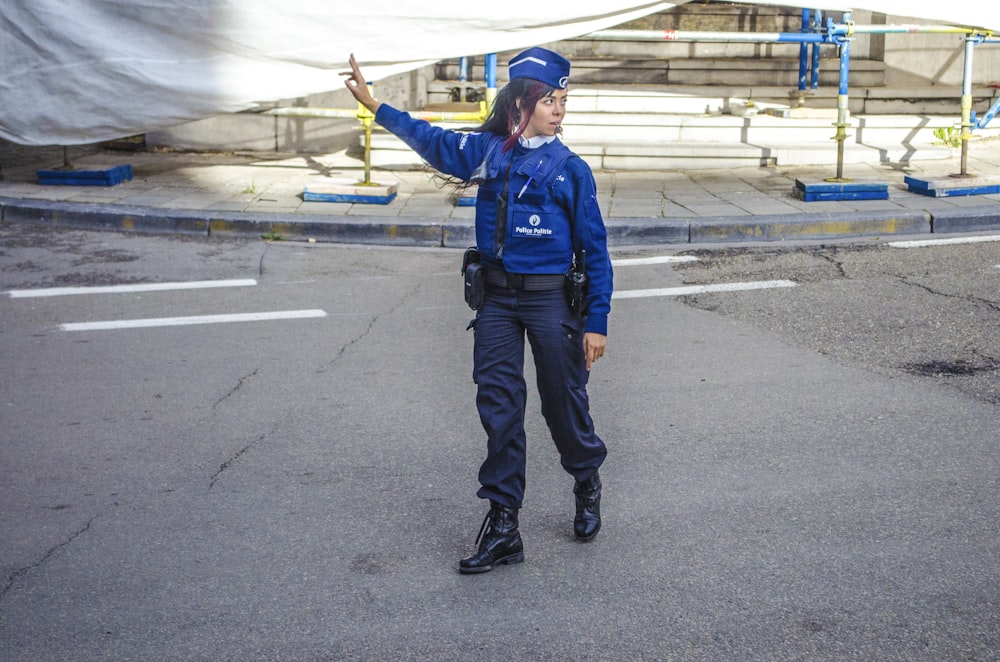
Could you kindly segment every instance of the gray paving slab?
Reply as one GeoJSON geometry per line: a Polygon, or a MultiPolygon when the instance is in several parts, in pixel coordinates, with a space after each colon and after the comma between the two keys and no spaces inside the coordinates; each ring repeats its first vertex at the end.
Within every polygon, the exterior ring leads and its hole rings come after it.
{"type": "Polygon", "coordinates": [[[653,202],[649,201],[626,200],[616,201],[612,202],[609,216],[614,217],[633,217],[637,216],[644,217],[660,217],[662,214],[662,200],[653,202]]]}
{"type": "Polygon", "coordinates": [[[680,217],[685,217],[696,216],[695,212],[683,206],[678,204],[674,201],[666,201],[663,206],[663,214],[665,218],[680,217]]]}
{"type": "MultiPolygon", "coordinates": [[[[37,184],[37,170],[63,165],[63,148],[18,146],[0,141],[0,207],[2,222],[36,222],[124,231],[201,232],[223,236],[265,234],[322,241],[457,246],[471,243],[475,208],[455,206],[455,189],[428,170],[372,170],[371,181],[397,186],[397,197],[388,204],[304,202],[301,195],[305,185],[333,178],[362,182],[365,176],[362,162],[342,152],[332,154],[143,152],[117,152],[86,145],[67,149],[66,157],[78,169],[130,164],[135,177],[113,187],[43,186],[37,184]]],[[[724,167],[709,170],[595,171],[600,206],[613,244],[801,239],[896,234],[1000,231],[1000,194],[934,198],[909,192],[904,176],[941,177],[961,171],[958,151],[951,158],[902,164],[884,163],[846,164],[844,177],[885,180],[891,193],[888,200],[801,201],[793,195],[796,178],[833,178],[836,164],[783,167],[724,167]]],[[[973,142],[968,159],[968,173],[984,175],[1000,174],[1000,141],[973,142]]]]}
{"type": "Polygon", "coordinates": [[[699,216],[704,217],[746,216],[750,213],[734,205],[730,204],[725,204],[720,201],[712,204],[686,205],[699,216]]]}

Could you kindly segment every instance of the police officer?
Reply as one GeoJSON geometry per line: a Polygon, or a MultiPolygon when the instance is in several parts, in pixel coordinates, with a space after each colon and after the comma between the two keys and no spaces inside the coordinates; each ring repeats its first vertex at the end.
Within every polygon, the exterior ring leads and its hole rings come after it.
{"type": "Polygon", "coordinates": [[[612,272],[603,220],[597,203],[595,182],[589,166],[558,139],[565,112],[570,63],[557,53],[536,46],[517,55],[508,64],[510,82],[499,93],[487,120],[473,132],[456,132],[432,126],[373,98],[352,53],[345,83],[357,100],[375,114],[375,120],[414,149],[436,170],[467,183],[478,183],[475,226],[478,261],[486,270],[484,299],[474,321],[474,380],[478,387],[476,405],[487,436],[487,456],[480,469],[478,495],[491,503],[477,539],[477,553],[459,562],[460,573],[485,573],[497,565],[523,562],[524,554],[517,521],[525,490],[526,437],[524,427],[526,388],[523,371],[525,337],[532,348],[543,415],[559,453],[562,466],[574,479],[575,506],[574,535],[580,541],[591,541],[601,527],[600,503],[602,486],[598,470],[606,456],[606,446],[594,430],[586,387],[592,364],[604,355],[612,289],[612,272]],[[567,274],[573,272],[587,285],[582,301],[574,307],[567,293],[567,274]]]}

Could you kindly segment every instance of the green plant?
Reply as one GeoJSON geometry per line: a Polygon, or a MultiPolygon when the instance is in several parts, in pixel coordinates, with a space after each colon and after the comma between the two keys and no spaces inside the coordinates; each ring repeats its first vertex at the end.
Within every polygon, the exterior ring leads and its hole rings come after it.
{"type": "Polygon", "coordinates": [[[933,144],[939,144],[954,148],[961,146],[961,132],[960,128],[953,126],[948,127],[940,127],[933,130],[934,135],[938,140],[933,144]]]}
{"type": "Polygon", "coordinates": [[[241,193],[253,195],[258,191],[257,186],[255,182],[251,182],[241,193]]]}
{"type": "Polygon", "coordinates": [[[266,241],[282,241],[283,239],[282,235],[276,232],[272,231],[267,232],[262,234],[261,238],[266,241]]]}

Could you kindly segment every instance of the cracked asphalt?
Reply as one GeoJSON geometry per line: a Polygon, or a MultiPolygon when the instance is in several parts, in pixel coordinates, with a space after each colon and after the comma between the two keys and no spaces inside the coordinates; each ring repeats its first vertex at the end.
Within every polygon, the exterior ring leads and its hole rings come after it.
{"type": "Polygon", "coordinates": [[[607,358],[590,374],[592,406],[599,433],[609,443],[602,533],[586,546],[572,540],[572,483],[558,463],[541,416],[528,361],[529,486],[521,518],[527,561],[476,577],[459,576],[454,565],[471,551],[485,509],[474,493],[484,442],[474,408],[468,310],[462,302],[457,250],[349,246],[97,233],[18,224],[0,233],[0,660],[810,660],[991,660],[1000,657],[1000,460],[996,448],[1000,339],[998,242],[901,250],[876,239],[836,243],[620,249],[614,259],[684,253],[699,261],[617,267],[618,291],[789,278],[793,288],[615,300],[607,358]],[[248,323],[70,332],[59,325],[70,322],[321,308],[325,318],[248,323]],[[253,287],[32,298],[5,296],[15,288],[254,278],[253,287]]]}
{"type": "Polygon", "coordinates": [[[866,367],[932,377],[956,389],[990,403],[1000,404],[1000,299],[997,294],[1000,277],[1000,243],[991,242],[931,248],[903,249],[890,247],[885,241],[800,247],[792,250],[782,247],[761,247],[695,251],[703,260],[677,266],[687,281],[792,279],[798,283],[822,285],[822,289],[803,287],[785,297],[758,301],[740,297],[692,296],[684,298],[691,305],[746,322],[782,337],[790,343],[866,367]]]}

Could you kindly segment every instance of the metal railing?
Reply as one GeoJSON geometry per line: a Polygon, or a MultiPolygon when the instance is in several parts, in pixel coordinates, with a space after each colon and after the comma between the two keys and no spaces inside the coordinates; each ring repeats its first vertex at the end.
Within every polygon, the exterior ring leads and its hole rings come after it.
{"type": "MultiPolygon", "coordinates": [[[[596,31],[579,38],[610,41],[800,43],[799,90],[816,89],[819,81],[820,45],[832,45],[838,48],[839,70],[836,133],[833,139],[837,141],[837,174],[831,181],[843,181],[844,151],[849,123],[849,80],[851,40],[859,34],[966,34],[961,105],[961,176],[967,176],[968,144],[974,129],[983,129],[1000,111],[1000,100],[996,103],[978,120],[972,110],[972,80],[973,50],[976,45],[986,43],[1000,43],[990,31],[977,28],[946,25],[859,25],[854,23],[850,12],[843,13],[839,22],[824,16],[821,10],[803,9],[801,32],[747,32],[613,29],[596,31]]],[[[371,134],[374,127],[374,116],[360,104],[357,109],[287,107],[265,110],[263,114],[285,117],[314,118],[358,118],[365,136],[365,184],[371,183],[371,134]]],[[[429,121],[483,121],[496,97],[497,89],[497,54],[486,54],[484,61],[484,75],[486,86],[486,100],[481,102],[478,112],[418,111],[409,113],[415,117],[429,121]]],[[[464,57],[459,60],[459,81],[467,82],[469,74],[469,59],[464,57]]]]}

